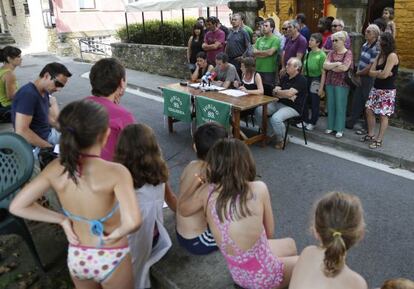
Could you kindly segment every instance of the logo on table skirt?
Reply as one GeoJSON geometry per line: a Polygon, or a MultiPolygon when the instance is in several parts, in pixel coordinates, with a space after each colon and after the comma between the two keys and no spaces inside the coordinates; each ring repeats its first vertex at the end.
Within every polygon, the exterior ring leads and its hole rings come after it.
{"type": "Polygon", "coordinates": [[[211,104],[207,104],[204,108],[203,106],[203,111],[209,119],[215,119],[219,117],[220,113],[217,108],[213,105],[211,104]]]}
{"type": "Polygon", "coordinates": [[[185,114],[182,107],[183,107],[183,103],[180,97],[176,96],[172,96],[169,100],[169,102],[172,104],[170,105],[172,106],[168,107],[168,111],[169,111],[180,114],[184,115],[185,114]]]}

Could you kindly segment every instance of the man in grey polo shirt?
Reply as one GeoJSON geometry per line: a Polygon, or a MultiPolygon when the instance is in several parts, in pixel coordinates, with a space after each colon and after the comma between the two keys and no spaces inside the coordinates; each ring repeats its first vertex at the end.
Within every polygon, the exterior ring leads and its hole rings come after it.
{"type": "Polygon", "coordinates": [[[236,13],[232,15],[231,21],[232,27],[227,38],[227,42],[225,51],[229,58],[229,63],[233,64],[236,68],[239,75],[241,77],[241,72],[240,68],[241,64],[241,59],[243,55],[248,52],[251,47],[250,40],[248,33],[242,28],[242,19],[240,14],[236,13]]]}
{"type": "Polygon", "coordinates": [[[227,54],[222,52],[223,53],[219,53],[216,57],[216,66],[214,70],[214,72],[216,75],[215,81],[213,81],[213,84],[219,86],[226,88],[226,89],[232,86],[235,80],[240,81],[240,79],[236,69],[234,65],[228,62],[228,58],[227,54]]]}

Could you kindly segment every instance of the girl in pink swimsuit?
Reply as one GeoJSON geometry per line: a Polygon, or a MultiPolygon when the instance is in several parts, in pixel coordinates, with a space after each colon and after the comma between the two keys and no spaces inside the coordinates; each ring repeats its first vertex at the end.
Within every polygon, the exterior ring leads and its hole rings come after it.
{"type": "Polygon", "coordinates": [[[254,180],[256,176],[255,164],[248,147],[241,141],[234,139],[224,139],[217,142],[210,150],[206,160],[208,164],[207,179],[208,184],[202,186],[195,195],[178,206],[184,215],[191,214],[191,210],[204,207],[208,224],[226,261],[232,277],[236,284],[247,289],[266,289],[287,287],[293,267],[297,259],[297,253],[295,241],[289,238],[277,240],[272,240],[274,229],[274,224],[270,198],[266,185],[262,182],[254,180]]]}

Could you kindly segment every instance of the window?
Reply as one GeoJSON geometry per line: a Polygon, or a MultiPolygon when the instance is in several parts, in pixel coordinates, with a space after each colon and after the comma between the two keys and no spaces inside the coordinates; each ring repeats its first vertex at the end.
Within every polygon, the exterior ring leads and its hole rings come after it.
{"type": "Polygon", "coordinates": [[[23,3],[25,14],[26,15],[30,15],[30,12],[28,2],[29,1],[25,0],[23,3]]]}
{"type": "Polygon", "coordinates": [[[96,5],[95,0],[79,0],[79,5],[80,9],[96,9],[96,5]]]}
{"type": "Polygon", "coordinates": [[[16,13],[16,9],[15,5],[14,0],[9,0],[10,8],[13,16],[14,16],[18,15],[16,13]]]}

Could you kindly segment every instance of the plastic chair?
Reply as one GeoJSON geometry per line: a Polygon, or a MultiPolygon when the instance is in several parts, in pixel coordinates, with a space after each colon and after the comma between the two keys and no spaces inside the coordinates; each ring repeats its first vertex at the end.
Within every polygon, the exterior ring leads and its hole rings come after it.
{"type": "Polygon", "coordinates": [[[8,210],[9,205],[17,192],[31,177],[34,166],[34,159],[31,145],[23,138],[15,133],[8,132],[6,133],[0,133],[0,219],[0,235],[15,234],[20,235],[26,243],[36,263],[44,273],[45,269],[38,254],[30,233],[25,222],[22,218],[10,214],[8,210]]]}
{"type": "Polygon", "coordinates": [[[289,127],[291,124],[294,125],[297,123],[301,123],[302,127],[303,137],[304,137],[305,145],[307,145],[306,131],[303,119],[304,111],[305,113],[305,108],[307,108],[307,99],[308,95],[306,95],[304,99],[303,104],[301,109],[301,113],[299,116],[287,119],[286,122],[286,129],[284,139],[283,147],[282,149],[284,150],[286,145],[286,141],[288,133],[289,127]]]}

